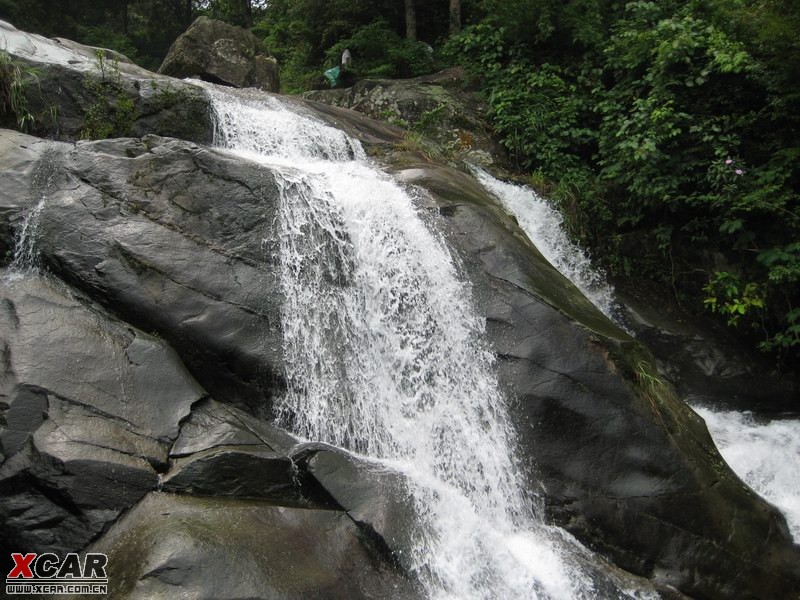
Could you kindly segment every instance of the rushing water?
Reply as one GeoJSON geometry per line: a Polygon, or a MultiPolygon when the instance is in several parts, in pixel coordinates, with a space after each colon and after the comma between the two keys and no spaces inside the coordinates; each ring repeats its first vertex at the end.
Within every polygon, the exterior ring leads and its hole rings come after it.
{"type": "Polygon", "coordinates": [[[279,422],[303,438],[327,442],[382,462],[403,474],[420,523],[409,563],[432,598],[485,599],[594,598],[600,585],[607,597],[623,597],[622,584],[609,583],[606,564],[602,583],[592,573],[592,557],[564,532],[541,524],[534,501],[524,493],[515,457],[515,437],[494,372],[492,355],[481,343],[484,324],[471,307],[470,288],[460,277],[444,242],[421,220],[410,194],[367,161],[359,144],[340,131],[286,108],[278,99],[254,92],[232,92],[206,84],[216,113],[216,145],[229,151],[271,167],[280,188],[280,223],[281,282],[285,298],[282,318],[288,392],[278,406],[279,422]]]}
{"type": "Polygon", "coordinates": [[[562,215],[531,188],[500,181],[482,169],[473,166],[474,174],[484,187],[498,199],[507,212],[516,218],[520,226],[530,240],[547,260],[580,290],[600,310],[614,321],[616,314],[613,290],[602,274],[594,268],[585,252],[570,240],[564,228],[562,215]]]}
{"type": "Polygon", "coordinates": [[[726,411],[717,411],[704,407],[695,406],[694,410],[703,418],[722,456],[737,475],[755,491],[782,511],[785,516],[795,542],[800,543],[800,417],[769,420],[757,420],[750,412],[726,411]]]}

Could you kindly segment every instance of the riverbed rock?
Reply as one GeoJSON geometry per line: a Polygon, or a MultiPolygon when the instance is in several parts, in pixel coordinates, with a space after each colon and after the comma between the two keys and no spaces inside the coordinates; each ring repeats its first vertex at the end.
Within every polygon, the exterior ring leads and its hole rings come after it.
{"type": "Polygon", "coordinates": [[[378,464],[371,464],[341,452],[320,450],[314,453],[306,463],[305,469],[333,499],[375,543],[381,551],[408,572],[413,570],[413,552],[415,548],[415,532],[419,530],[421,521],[403,475],[378,464]]]}
{"type": "Polygon", "coordinates": [[[199,452],[189,457],[177,459],[163,480],[162,489],[166,491],[208,496],[224,496],[248,498],[270,498],[288,502],[297,493],[298,502],[300,498],[295,481],[295,468],[292,458],[259,445],[250,447],[239,446],[223,446],[199,452]]]}
{"type": "MultiPolygon", "coordinates": [[[[147,135],[152,134],[172,136],[202,143],[211,142],[213,131],[207,96],[201,88],[186,82],[153,73],[136,65],[118,53],[61,39],[50,39],[20,31],[7,22],[0,21],[0,47],[23,66],[35,69],[36,75],[26,89],[28,110],[35,120],[27,127],[38,135],[68,140],[147,135]]],[[[7,117],[0,126],[17,128],[17,123],[13,117],[7,117]]]]}
{"type": "Polygon", "coordinates": [[[269,92],[280,92],[279,78],[277,61],[268,55],[261,41],[248,30],[205,17],[200,17],[173,44],[160,68],[159,73],[179,78],[192,77],[215,83],[236,87],[253,87],[269,92]]]}
{"type": "Polygon", "coordinates": [[[208,600],[223,598],[273,599],[278,598],[323,598],[353,600],[372,598],[410,600],[425,597],[419,588],[388,563],[375,556],[350,518],[343,511],[282,507],[255,500],[207,498],[158,493],[151,493],[89,549],[106,553],[109,559],[109,592],[114,597],[158,599],[173,599],[178,589],[182,596],[208,600]]]}
{"type": "Polygon", "coordinates": [[[690,314],[672,299],[673,293],[629,282],[616,282],[617,297],[623,310],[627,326],[653,351],[660,374],[671,383],[680,397],[693,404],[767,414],[778,414],[800,409],[800,380],[784,373],[779,373],[765,356],[745,346],[719,323],[709,318],[690,314]]]}
{"type": "Polygon", "coordinates": [[[280,429],[231,406],[223,404],[208,398],[193,406],[191,414],[182,424],[180,434],[170,450],[170,458],[179,458],[222,446],[260,446],[277,453],[288,456],[298,443],[297,439],[280,429]]]}

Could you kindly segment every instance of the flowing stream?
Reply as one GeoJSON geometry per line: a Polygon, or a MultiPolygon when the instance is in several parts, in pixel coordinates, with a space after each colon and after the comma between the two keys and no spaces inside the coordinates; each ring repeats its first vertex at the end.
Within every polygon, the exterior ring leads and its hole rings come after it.
{"type": "Polygon", "coordinates": [[[585,252],[570,239],[564,227],[562,215],[531,188],[500,181],[479,167],[472,167],[473,173],[486,189],[497,198],[508,213],[516,218],[521,228],[544,257],[569,280],[602,312],[612,320],[616,320],[616,312],[613,289],[601,273],[594,268],[585,252]]]}
{"type": "Polygon", "coordinates": [[[212,98],[216,119],[216,146],[270,167],[280,188],[280,223],[281,283],[285,297],[282,319],[288,391],[278,407],[279,423],[305,439],[328,442],[402,472],[420,524],[411,552],[410,567],[431,598],[483,599],[584,598],[629,596],[610,574],[612,567],[599,563],[567,534],[540,522],[536,501],[525,493],[515,455],[515,437],[493,369],[493,357],[481,342],[484,324],[471,307],[470,286],[462,280],[443,240],[421,219],[409,193],[368,161],[359,143],[342,132],[288,108],[276,98],[252,91],[235,91],[202,83],[212,98]]]}
{"type": "Polygon", "coordinates": [[[791,418],[782,418],[771,420],[759,419],[749,412],[721,411],[694,405],[694,410],[704,419],[719,451],[734,472],[758,494],[781,510],[786,519],[795,542],[800,544],[800,418],[796,415],[791,418]]]}

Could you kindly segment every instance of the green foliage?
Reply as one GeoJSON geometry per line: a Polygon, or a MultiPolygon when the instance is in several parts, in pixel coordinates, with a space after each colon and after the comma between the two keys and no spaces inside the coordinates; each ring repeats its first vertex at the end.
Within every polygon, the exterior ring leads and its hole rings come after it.
{"type": "Polygon", "coordinates": [[[133,61],[147,60],[147,57],[140,57],[139,52],[130,37],[115,31],[107,25],[98,25],[100,26],[79,27],[77,36],[84,44],[101,48],[105,48],[117,51],[133,61]]]}
{"type": "Polygon", "coordinates": [[[548,187],[564,210],[570,230],[614,271],[637,274],[666,282],[697,308],[704,306],[769,350],[781,346],[783,360],[791,360],[785,349],[796,339],[794,306],[799,305],[800,168],[800,7],[792,0],[631,1],[624,4],[600,0],[583,0],[565,3],[554,0],[484,0],[485,17],[448,43],[448,55],[465,63],[484,84],[496,129],[520,166],[552,181],[548,187]]]}
{"type": "MultiPolygon", "coordinates": [[[[405,40],[404,3],[396,0],[271,0],[253,29],[281,64],[281,78],[285,90],[291,93],[310,89],[324,70],[338,64],[343,50],[348,47],[353,55],[355,72],[360,76],[381,77],[407,77],[431,72],[439,67],[426,44],[405,40]]],[[[435,45],[448,34],[448,6],[446,2],[425,3],[416,1],[416,9],[419,40],[435,45]]],[[[463,14],[470,16],[477,0],[463,0],[463,14]]]]}
{"type": "Polygon", "coordinates": [[[751,321],[757,317],[761,317],[765,306],[765,293],[762,285],[752,282],[743,284],[739,277],[727,272],[716,272],[703,289],[706,295],[704,302],[712,312],[720,313],[726,317],[729,325],[738,326],[745,316],[751,321]]]}
{"type": "Polygon", "coordinates": [[[50,37],[65,37],[85,44],[112,49],[122,53],[147,68],[158,69],[171,44],[188,26],[192,18],[200,13],[201,5],[217,3],[196,0],[192,2],[194,10],[189,15],[186,0],[70,0],[66,2],[55,2],[51,0],[0,0],[0,18],[7,20],[22,30],[41,34],[50,37]]]}
{"type": "Polygon", "coordinates": [[[114,58],[110,61],[103,50],[97,50],[96,55],[96,65],[99,77],[87,77],[84,84],[89,99],[89,103],[84,115],[84,124],[80,135],[81,139],[103,139],[115,137],[122,137],[131,135],[133,125],[136,119],[136,109],[133,99],[123,90],[118,61],[114,58]]]}
{"type": "Polygon", "coordinates": [[[21,131],[26,131],[36,120],[34,116],[30,111],[28,105],[27,91],[30,85],[37,82],[37,70],[12,60],[7,52],[0,50],[0,116],[12,119],[17,128],[21,131]]]}

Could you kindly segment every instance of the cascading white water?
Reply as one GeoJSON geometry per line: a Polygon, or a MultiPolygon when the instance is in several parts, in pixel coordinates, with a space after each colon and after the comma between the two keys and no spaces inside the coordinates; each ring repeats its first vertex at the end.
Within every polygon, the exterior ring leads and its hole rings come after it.
{"type": "Polygon", "coordinates": [[[564,228],[562,215],[544,199],[529,187],[507,183],[497,179],[482,169],[472,166],[473,173],[486,189],[496,197],[508,213],[516,218],[521,228],[536,247],[547,260],[582,292],[596,307],[608,317],[615,321],[616,315],[613,289],[600,272],[594,268],[585,252],[570,240],[564,228]]]}
{"type": "Polygon", "coordinates": [[[46,199],[46,195],[43,194],[35,206],[26,213],[23,219],[22,224],[16,237],[12,261],[9,266],[10,270],[14,272],[20,272],[37,269],[39,265],[38,255],[35,244],[38,232],[40,217],[45,205],[46,199]]]}
{"type": "Polygon", "coordinates": [[[21,276],[27,272],[40,270],[40,257],[36,246],[42,214],[55,179],[58,170],[57,166],[61,156],[59,151],[49,147],[43,153],[34,170],[31,190],[37,199],[35,204],[25,214],[21,224],[16,233],[12,259],[9,265],[7,276],[13,278],[21,276]]]}
{"type": "Polygon", "coordinates": [[[409,193],[367,161],[359,144],[340,131],[287,109],[279,100],[262,94],[228,91],[205,83],[216,113],[218,147],[270,166],[279,183],[282,285],[286,300],[282,316],[288,392],[278,407],[280,423],[304,438],[327,442],[377,460],[403,473],[421,523],[410,563],[432,598],[485,599],[594,598],[594,579],[566,558],[574,543],[565,532],[544,526],[537,518],[533,500],[524,493],[515,459],[515,439],[492,367],[492,356],[480,342],[484,325],[471,308],[469,286],[459,279],[454,263],[441,239],[422,222],[409,193]]]}
{"type": "Polygon", "coordinates": [[[786,519],[795,542],[800,543],[800,421],[797,417],[758,422],[750,412],[718,411],[703,406],[693,406],[694,410],[704,419],[719,451],[733,471],[758,494],[781,510],[786,519]]]}

